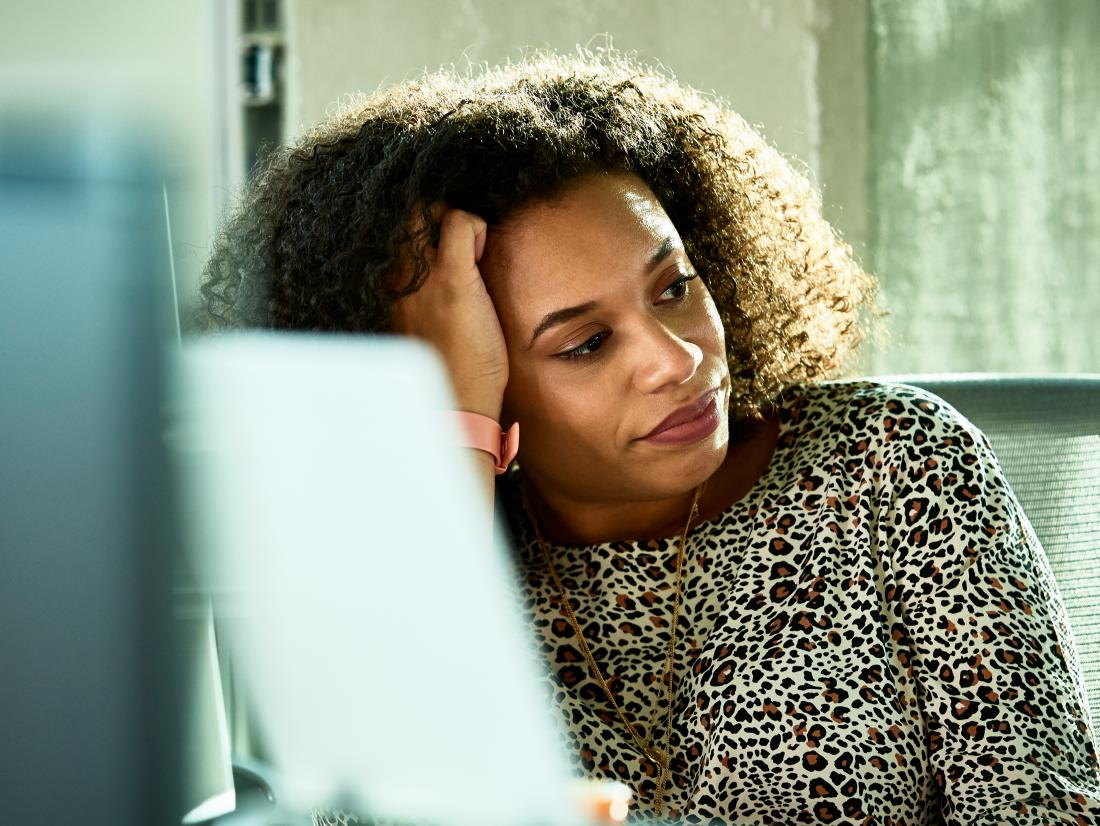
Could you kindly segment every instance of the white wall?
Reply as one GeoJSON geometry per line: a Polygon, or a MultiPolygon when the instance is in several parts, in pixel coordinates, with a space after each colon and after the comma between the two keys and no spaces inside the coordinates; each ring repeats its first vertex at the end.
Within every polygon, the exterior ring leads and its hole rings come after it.
{"type": "Polygon", "coordinates": [[[213,222],[224,196],[215,186],[216,107],[213,10],[220,0],[103,0],[93,3],[76,3],[65,0],[38,0],[7,5],[0,18],[0,102],[45,112],[59,112],[76,108],[105,121],[129,124],[148,131],[148,146],[157,148],[170,172],[177,275],[185,296],[194,288],[206,253],[213,222]]]}
{"type": "Polygon", "coordinates": [[[547,46],[568,52],[606,31],[617,48],[660,59],[687,83],[724,95],[749,122],[766,124],[767,134],[783,149],[816,168],[818,149],[813,0],[787,0],[777,3],[752,0],[708,0],[688,4],[641,0],[626,3],[621,0],[463,0],[449,4],[433,0],[409,0],[399,3],[358,0],[287,0],[288,76],[288,125],[293,130],[323,117],[327,107],[348,92],[386,87],[439,64],[488,61],[495,64],[520,55],[524,45],[547,46]]]}
{"type": "Polygon", "coordinates": [[[866,238],[866,99],[865,30],[866,0],[701,0],[673,3],[650,0],[463,0],[446,4],[435,0],[408,0],[399,4],[374,0],[286,0],[288,60],[286,134],[293,134],[318,120],[347,93],[385,88],[442,64],[497,63],[520,57],[526,45],[572,51],[577,44],[603,43],[608,35],[614,47],[662,62],[684,82],[719,95],[811,175],[824,192],[826,214],[862,256],[866,238]]]}
{"type": "Polygon", "coordinates": [[[608,32],[615,47],[660,60],[687,83],[723,96],[750,122],[764,125],[764,131],[784,152],[798,157],[816,171],[819,154],[816,24],[820,17],[814,0],[706,0],[680,4],[648,0],[547,0],[520,2],[513,0],[468,0],[447,4],[432,0],[409,0],[400,4],[365,0],[287,0],[289,73],[287,124],[291,131],[322,118],[327,108],[347,92],[390,86],[427,68],[433,69],[441,64],[488,61],[495,63],[520,56],[524,45],[548,46],[567,52],[608,32]]]}

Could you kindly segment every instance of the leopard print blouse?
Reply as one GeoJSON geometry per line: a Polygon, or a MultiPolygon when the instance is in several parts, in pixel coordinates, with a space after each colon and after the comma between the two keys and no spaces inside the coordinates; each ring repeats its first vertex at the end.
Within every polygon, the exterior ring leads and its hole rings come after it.
{"type": "MultiPolygon", "coordinates": [[[[983,434],[943,400],[912,387],[864,381],[838,381],[789,388],[781,398],[780,437],[769,467],[748,494],[714,519],[694,525],[688,537],[676,654],[672,773],[664,817],[687,823],[792,824],[1100,824],[1100,776],[1086,696],[1066,618],[1048,563],[983,434]]],[[[553,547],[553,557],[588,642],[620,705],[640,730],[662,739],[666,703],[660,677],[667,651],[678,537],[648,541],[553,547]]],[[[500,498],[515,540],[524,612],[534,635],[548,698],[576,775],[624,781],[635,793],[633,820],[650,821],[658,767],[639,752],[588,670],[520,504],[517,484],[500,479],[500,498]]]]}

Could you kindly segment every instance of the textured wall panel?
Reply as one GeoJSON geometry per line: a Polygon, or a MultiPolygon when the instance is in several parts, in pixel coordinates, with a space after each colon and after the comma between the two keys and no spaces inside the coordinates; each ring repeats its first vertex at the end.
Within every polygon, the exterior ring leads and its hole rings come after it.
{"type": "Polygon", "coordinates": [[[969,2],[872,0],[870,11],[870,262],[883,281],[885,298],[893,312],[894,347],[876,359],[876,371],[1000,371],[1055,372],[1100,370],[1100,51],[1100,4],[1090,0],[996,0],[969,2]]]}

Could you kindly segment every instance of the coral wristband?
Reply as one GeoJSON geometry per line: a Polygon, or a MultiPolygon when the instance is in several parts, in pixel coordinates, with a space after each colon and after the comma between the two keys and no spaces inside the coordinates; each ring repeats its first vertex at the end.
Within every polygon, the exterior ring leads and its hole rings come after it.
{"type": "Polygon", "coordinates": [[[503,431],[498,422],[484,415],[461,411],[451,411],[451,415],[455,417],[465,438],[463,446],[488,452],[493,458],[496,476],[504,473],[518,452],[519,438],[519,426],[517,421],[507,431],[503,431]]]}

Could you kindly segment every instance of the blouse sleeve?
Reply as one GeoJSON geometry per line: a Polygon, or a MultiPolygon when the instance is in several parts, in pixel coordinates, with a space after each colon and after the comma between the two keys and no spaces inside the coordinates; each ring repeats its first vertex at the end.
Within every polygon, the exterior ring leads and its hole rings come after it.
{"type": "Polygon", "coordinates": [[[1087,698],[1064,606],[1041,545],[1007,483],[985,435],[943,401],[926,393],[894,404],[886,417],[887,473],[879,522],[880,544],[890,556],[897,606],[911,655],[911,675],[926,728],[928,749],[944,821],[949,824],[1100,824],[1100,776],[1087,698]]]}

